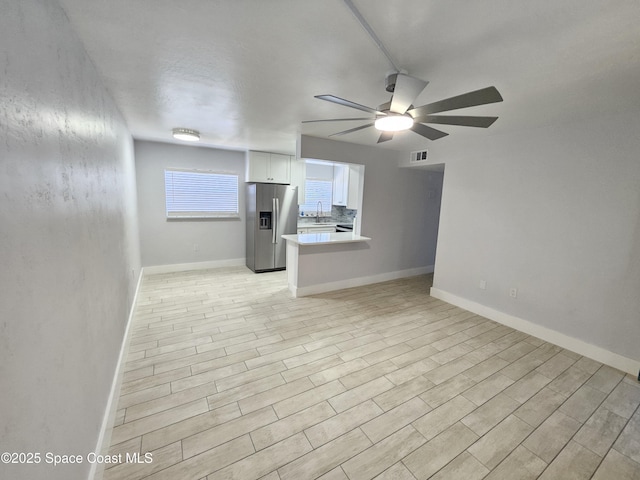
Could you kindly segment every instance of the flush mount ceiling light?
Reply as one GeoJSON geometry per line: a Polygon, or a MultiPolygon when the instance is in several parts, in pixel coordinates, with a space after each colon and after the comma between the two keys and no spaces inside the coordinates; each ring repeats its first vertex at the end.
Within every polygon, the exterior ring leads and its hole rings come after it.
{"type": "Polygon", "coordinates": [[[388,131],[393,132],[405,130],[409,129],[413,126],[414,122],[413,118],[411,116],[404,114],[406,115],[389,115],[382,117],[378,118],[375,122],[375,128],[382,131],[388,131]]]}
{"type": "Polygon", "coordinates": [[[199,141],[200,137],[200,133],[194,130],[182,128],[175,128],[171,131],[174,138],[179,140],[193,142],[199,141]]]}

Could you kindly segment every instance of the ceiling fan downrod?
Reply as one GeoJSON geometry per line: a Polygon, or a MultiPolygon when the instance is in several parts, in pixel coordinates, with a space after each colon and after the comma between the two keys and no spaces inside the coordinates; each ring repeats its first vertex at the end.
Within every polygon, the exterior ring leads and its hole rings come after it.
{"type": "MultiPolygon", "coordinates": [[[[347,6],[363,28],[382,52],[385,56],[391,65],[395,72],[400,72],[400,69],[399,69],[388,51],[382,43],[366,20],[358,10],[351,0],[343,0],[346,5],[347,6]]],[[[386,91],[391,91],[393,90],[388,90],[388,86],[386,91]]]]}

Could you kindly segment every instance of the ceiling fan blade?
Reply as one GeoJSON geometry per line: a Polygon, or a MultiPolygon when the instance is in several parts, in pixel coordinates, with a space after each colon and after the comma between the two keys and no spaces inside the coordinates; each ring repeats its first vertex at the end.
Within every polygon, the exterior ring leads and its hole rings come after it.
{"type": "Polygon", "coordinates": [[[375,120],[370,117],[363,117],[359,118],[342,118],[330,119],[308,120],[300,122],[302,123],[306,123],[325,122],[346,121],[358,121],[369,120],[367,121],[373,120],[375,120]]]}
{"type": "Polygon", "coordinates": [[[342,98],[331,95],[318,95],[313,98],[316,98],[334,103],[363,111],[374,114],[384,114],[384,112],[380,112],[370,107],[355,103],[342,98]]]}
{"type": "Polygon", "coordinates": [[[473,127],[487,128],[493,124],[499,117],[477,116],[447,116],[427,115],[425,116],[416,118],[415,121],[422,123],[430,123],[454,125],[473,127]]]}
{"type": "Polygon", "coordinates": [[[436,102],[412,109],[408,113],[415,118],[422,117],[432,113],[454,110],[462,108],[487,104],[504,101],[496,87],[492,86],[486,88],[456,96],[436,102]]]}
{"type": "Polygon", "coordinates": [[[336,136],[344,135],[350,133],[364,129],[370,127],[374,125],[374,123],[370,123],[362,126],[357,127],[347,130],[343,131],[333,134],[329,135],[329,137],[336,136]]]}
{"type": "Polygon", "coordinates": [[[393,138],[394,132],[387,131],[383,131],[385,132],[382,132],[377,142],[378,143],[380,143],[391,140],[393,138]]]}
{"type": "Polygon", "coordinates": [[[415,132],[430,140],[436,140],[443,137],[449,134],[422,124],[418,123],[414,123],[414,124],[410,129],[415,132]]]}
{"type": "Polygon", "coordinates": [[[397,75],[394,92],[391,102],[390,111],[399,114],[404,114],[409,108],[418,96],[424,89],[429,82],[404,74],[398,73],[397,75]]]}

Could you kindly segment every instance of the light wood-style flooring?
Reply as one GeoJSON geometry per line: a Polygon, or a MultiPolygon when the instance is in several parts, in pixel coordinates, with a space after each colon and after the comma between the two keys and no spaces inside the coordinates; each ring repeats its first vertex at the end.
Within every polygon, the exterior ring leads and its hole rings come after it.
{"type": "Polygon", "coordinates": [[[106,468],[104,479],[195,480],[245,479],[294,480],[436,479],[440,480],[611,479],[640,479],[640,384],[634,377],[428,296],[431,276],[421,276],[297,299],[287,291],[285,271],[255,275],[244,267],[147,276],[138,297],[110,454],[150,453],[151,463],[124,463],[106,468]]]}

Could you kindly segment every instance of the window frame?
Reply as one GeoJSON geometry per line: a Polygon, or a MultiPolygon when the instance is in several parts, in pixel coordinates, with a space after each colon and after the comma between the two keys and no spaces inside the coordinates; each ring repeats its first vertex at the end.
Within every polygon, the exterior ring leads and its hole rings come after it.
{"type": "Polygon", "coordinates": [[[307,203],[307,195],[310,190],[312,190],[308,188],[307,182],[325,182],[328,184],[329,196],[329,200],[328,205],[323,204],[323,213],[320,217],[331,217],[332,208],[333,202],[333,181],[332,179],[316,177],[306,177],[305,180],[305,196],[303,204],[299,205],[299,212],[305,212],[314,214],[317,210],[317,200],[315,206],[307,203]],[[305,208],[306,205],[310,206],[310,209],[305,208]]]}
{"type": "MultiPolygon", "coordinates": [[[[164,167],[165,215],[166,220],[195,219],[240,219],[240,195],[239,176],[238,172],[184,168],[164,167]],[[174,172],[209,176],[210,180],[197,185],[191,184],[189,189],[184,188],[185,194],[194,196],[204,193],[209,194],[209,199],[214,201],[224,193],[216,189],[222,186],[231,186],[228,194],[236,196],[227,199],[223,199],[221,204],[212,205],[212,207],[228,206],[233,208],[227,209],[217,208],[206,209],[206,204],[202,205],[203,209],[197,209],[175,208],[180,206],[180,202],[171,208],[169,196],[172,191],[175,197],[177,188],[175,183],[170,185],[168,181],[168,175],[174,172]],[[222,183],[214,184],[208,182],[214,182],[217,177],[220,182],[219,177],[235,177],[222,183]]],[[[183,206],[191,205],[196,207],[200,206],[200,202],[204,203],[204,199],[189,198],[182,202],[183,206]]]]}

